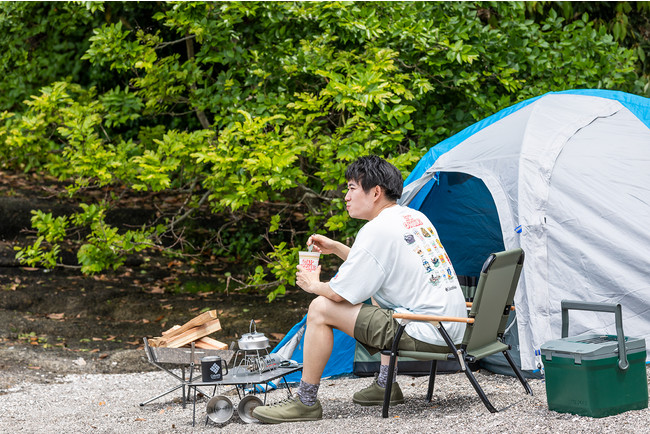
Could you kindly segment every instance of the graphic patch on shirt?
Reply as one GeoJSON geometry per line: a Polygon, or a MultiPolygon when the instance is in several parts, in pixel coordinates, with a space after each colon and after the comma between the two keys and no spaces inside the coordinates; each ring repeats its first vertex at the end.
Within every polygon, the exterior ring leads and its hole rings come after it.
{"type": "Polygon", "coordinates": [[[451,268],[447,266],[450,262],[444,251],[435,231],[432,227],[425,228],[422,221],[418,218],[412,215],[403,216],[404,227],[409,230],[403,234],[404,241],[409,245],[413,252],[417,255],[430,284],[441,289],[448,290],[448,286],[442,283],[454,278],[451,272],[451,268]]]}
{"type": "Polygon", "coordinates": [[[403,217],[404,223],[403,223],[405,228],[407,229],[411,229],[418,226],[422,226],[423,224],[422,220],[418,218],[411,215],[404,215],[403,217]]]}

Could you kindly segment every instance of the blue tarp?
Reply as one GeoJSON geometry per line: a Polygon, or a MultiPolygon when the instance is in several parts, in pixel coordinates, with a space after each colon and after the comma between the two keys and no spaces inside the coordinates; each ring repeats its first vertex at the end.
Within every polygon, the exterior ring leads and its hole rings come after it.
{"type": "MultiPolygon", "coordinates": [[[[323,378],[339,375],[351,373],[353,369],[354,356],[356,340],[344,333],[338,330],[334,330],[334,343],[332,353],[323,373],[323,378]]],[[[306,327],[307,317],[306,314],[301,321],[293,326],[282,340],[271,352],[275,353],[291,340],[291,339],[302,327],[306,327]]],[[[299,342],[290,359],[302,364],[303,360],[304,334],[299,342]]],[[[286,381],[292,383],[300,382],[301,376],[301,371],[285,376],[286,381]]]]}

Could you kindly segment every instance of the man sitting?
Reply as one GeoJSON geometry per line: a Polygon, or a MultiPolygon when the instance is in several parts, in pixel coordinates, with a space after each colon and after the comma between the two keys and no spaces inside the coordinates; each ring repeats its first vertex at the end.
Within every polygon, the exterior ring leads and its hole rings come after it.
{"type": "MultiPolygon", "coordinates": [[[[390,348],[399,323],[391,317],[394,312],[462,317],[466,316],[465,300],[452,265],[431,222],[423,213],[397,204],[402,192],[403,179],[397,168],[377,156],[360,157],[348,167],[345,174],[349,189],[345,197],[347,211],[351,217],[368,221],[358,233],[355,242],[350,247],[321,235],[312,235],[307,243],[323,254],[334,254],[344,260],[335,277],[328,282],[320,282],[320,268],[315,272],[307,272],[298,265],[297,285],[307,292],[319,295],[310,303],[304,340],[302,377],[296,396],[276,404],[255,407],[253,415],[264,423],[316,420],[322,418],[322,406],[316,397],[322,374],[333,348],[333,328],[338,329],[353,337],[367,348],[371,354],[390,348]],[[363,302],[372,298],[374,305],[363,302]]],[[[408,324],[399,344],[399,349],[448,353],[447,345],[432,324],[412,322],[408,324]]],[[[354,394],[353,402],[362,405],[379,405],[383,403],[384,390],[388,379],[389,357],[382,355],[379,376],[370,386],[354,394]]],[[[459,343],[464,333],[465,323],[443,323],[452,340],[459,343]]],[[[391,395],[391,404],[403,403],[404,399],[399,384],[394,384],[391,395]]]]}

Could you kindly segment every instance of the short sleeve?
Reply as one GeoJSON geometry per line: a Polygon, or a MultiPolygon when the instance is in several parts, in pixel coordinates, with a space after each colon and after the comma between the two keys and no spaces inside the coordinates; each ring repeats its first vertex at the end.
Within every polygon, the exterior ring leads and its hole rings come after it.
{"type": "Polygon", "coordinates": [[[356,247],[351,250],[347,259],[341,266],[337,274],[329,283],[332,290],[348,301],[353,304],[361,303],[374,295],[379,289],[384,281],[386,276],[386,272],[379,262],[376,257],[363,247],[356,247]]]}

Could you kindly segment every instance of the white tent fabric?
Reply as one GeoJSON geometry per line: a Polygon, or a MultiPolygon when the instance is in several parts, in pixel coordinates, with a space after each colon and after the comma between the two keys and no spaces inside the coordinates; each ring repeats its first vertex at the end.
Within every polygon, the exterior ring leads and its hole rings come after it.
{"type": "MultiPolygon", "coordinates": [[[[622,304],[625,335],[650,339],[650,142],[650,127],[636,116],[620,98],[620,92],[548,93],[507,112],[469,132],[464,131],[456,142],[430,163],[418,179],[408,179],[401,202],[408,205],[438,172],[463,172],[481,179],[491,194],[496,206],[506,249],[521,247],[525,251],[526,259],[515,301],[522,369],[535,369],[534,351],[547,341],[559,338],[561,331],[561,299],[622,304]]],[[[610,314],[572,311],[570,315],[570,335],[586,332],[615,334],[614,316],[610,314]]],[[[634,103],[640,101],[645,114],[650,113],[650,100],[634,96],[634,103]]]]}

